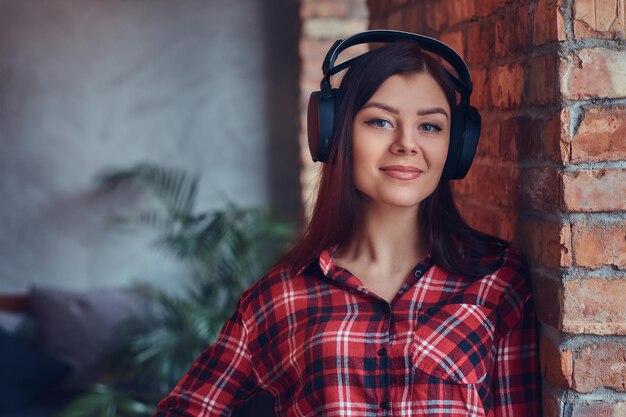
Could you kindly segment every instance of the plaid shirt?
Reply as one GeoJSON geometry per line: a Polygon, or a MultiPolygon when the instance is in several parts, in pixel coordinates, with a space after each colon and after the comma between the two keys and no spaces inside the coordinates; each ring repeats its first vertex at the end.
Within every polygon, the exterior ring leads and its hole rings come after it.
{"type": "Polygon", "coordinates": [[[236,406],[262,390],[274,397],[276,416],[341,416],[538,417],[541,413],[536,324],[526,265],[518,251],[509,247],[505,253],[502,266],[493,273],[478,279],[471,279],[448,272],[428,258],[416,266],[390,304],[365,288],[359,280],[346,270],[333,264],[331,249],[323,252],[318,260],[291,278],[279,269],[274,270],[245,292],[234,314],[224,327],[217,341],[201,355],[171,393],[160,402],[155,417],[178,416],[228,416],[236,406]]]}

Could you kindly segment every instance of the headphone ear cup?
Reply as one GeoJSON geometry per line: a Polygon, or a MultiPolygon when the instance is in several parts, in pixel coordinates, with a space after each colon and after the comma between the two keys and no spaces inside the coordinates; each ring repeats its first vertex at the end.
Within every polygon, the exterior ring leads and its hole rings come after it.
{"type": "Polygon", "coordinates": [[[480,114],[476,108],[471,106],[455,106],[452,112],[449,150],[441,179],[447,180],[464,178],[468,172],[474,158],[480,134],[481,120],[480,114]]]}
{"type": "Polygon", "coordinates": [[[307,112],[307,134],[310,153],[314,162],[328,162],[332,141],[335,114],[340,104],[343,95],[342,91],[333,88],[328,95],[320,91],[316,91],[311,93],[309,100],[307,112]]]}
{"type": "Polygon", "coordinates": [[[462,152],[464,135],[464,120],[462,108],[460,106],[456,106],[452,109],[451,116],[449,146],[447,156],[442,175],[442,179],[445,180],[455,179],[459,159],[462,152]]]}
{"type": "Polygon", "coordinates": [[[471,166],[476,152],[481,130],[481,117],[476,107],[468,106],[463,108],[464,112],[464,136],[462,149],[456,169],[454,179],[461,179],[465,177],[471,166]]]}
{"type": "Polygon", "coordinates": [[[319,99],[320,91],[315,91],[310,94],[307,111],[307,135],[310,153],[313,161],[316,162],[320,159],[318,153],[320,146],[320,130],[319,107],[319,99]]]}

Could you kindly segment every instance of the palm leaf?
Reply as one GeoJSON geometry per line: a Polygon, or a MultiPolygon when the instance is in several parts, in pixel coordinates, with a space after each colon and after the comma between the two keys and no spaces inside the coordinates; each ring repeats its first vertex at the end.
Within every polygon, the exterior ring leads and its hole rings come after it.
{"type": "Polygon", "coordinates": [[[169,213],[174,219],[185,220],[187,214],[191,213],[196,201],[197,195],[199,176],[197,175],[190,176],[185,171],[170,169],[158,166],[147,164],[139,164],[132,168],[112,171],[108,171],[100,175],[98,179],[102,184],[113,188],[118,186],[123,183],[137,183],[141,185],[149,187],[165,204],[169,213]]]}
{"type": "MultiPolygon", "coordinates": [[[[147,290],[156,307],[154,314],[136,318],[126,323],[117,336],[119,343],[110,352],[108,361],[102,365],[108,370],[107,381],[117,387],[133,382],[143,390],[143,398],[159,398],[167,393],[194,361],[216,338],[222,325],[232,312],[241,292],[266,272],[275,258],[293,236],[293,228],[289,223],[271,216],[266,210],[258,208],[242,208],[230,203],[222,209],[209,212],[196,212],[194,207],[198,189],[198,177],[189,175],[183,171],[142,164],[126,170],[110,171],[100,177],[100,182],[113,188],[124,182],[133,182],[150,188],[163,203],[163,210],[148,211],[133,217],[123,219],[124,223],[150,227],[160,231],[155,245],[175,257],[193,265],[193,274],[184,282],[182,295],[174,295],[153,289],[147,290]]],[[[104,416],[142,416],[145,410],[137,392],[126,392],[117,388],[100,385],[71,404],[60,417],[104,416]]]]}
{"type": "Polygon", "coordinates": [[[90,391],[69,404],[59,413],[57,417],[127,417],[150,416],[154,411],[154,406],[145,403],[135,398],[131,392],[127,392],[110,387],[102,384],[98,384],[90,391]]]}

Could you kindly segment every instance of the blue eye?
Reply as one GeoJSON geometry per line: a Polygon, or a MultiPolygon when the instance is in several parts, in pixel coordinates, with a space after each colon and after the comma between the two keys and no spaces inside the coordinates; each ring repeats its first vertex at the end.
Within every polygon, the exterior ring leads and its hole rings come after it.
{"type": "Polygon", "coordinates": [[[380,128],[384,128],[389,127],[391,126],[390,122],[384,119],[373,119],[365,122],[367,125],[376,127],[380,128]]]}
{"type": "Polygon", "coordinates": [[[420,128],[421,129],[427,132],[438,132],[443,130],[439,125],[432,123],[425,123],[421,125],[420,128]]]}

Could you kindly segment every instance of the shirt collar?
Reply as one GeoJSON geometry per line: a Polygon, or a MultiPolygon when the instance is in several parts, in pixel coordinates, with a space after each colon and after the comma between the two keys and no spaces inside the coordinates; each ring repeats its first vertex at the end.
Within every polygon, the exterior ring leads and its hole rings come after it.
{"type": "MultiPolygon", "coordinates": [[[[360,281],[345,269],[335,265],[333,260],[336,251],[339,245],[333,245],[322,251],[319,257],[319,266],[324,276],[341,283],[358,289],[365,292],[369,292],[360,281]]],[[[413,269],[411,275],[407,278],[400,292],[405,292],[415,284],[420,278],[426,274],[435,263],[430,253],[429,253],[426,258],[417,264],[413,269]]]]}
{"type": "Polygon", "coordinates": [[[323,251],[320,255],[319,260],[319,264],[322,271],[324,275],[328,275],[331,269],[335,267],[333,260],[334,259],[334,255],[339,245],[333,245],[323,251]]]}

